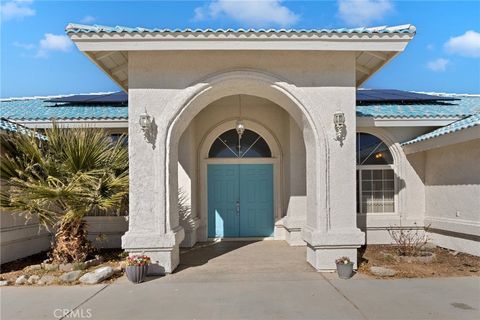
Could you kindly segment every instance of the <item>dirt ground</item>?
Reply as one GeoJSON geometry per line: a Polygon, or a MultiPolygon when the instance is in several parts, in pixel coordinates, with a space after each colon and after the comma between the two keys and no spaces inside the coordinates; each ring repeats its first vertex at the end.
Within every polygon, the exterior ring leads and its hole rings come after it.
{"type": "MultiPolygon", "coordinates": [[[[24,268],[31,265],[40,264],[48,258],[47,252],[43,252],[28,257],[3,264],[1,266],[0,280],[8,280],[11,285],[15,285],[15,281],[20,275],[27,274],[30,276],[37,275],[41,277],[46,274],[54,276],[61,276],[64,272],[58,270],[54,271],[38,270],[29,271],[27,272],[23,271],[24,268]]],[[[83,270],[85,273],[90,272],[102,266],[109,266],[113,268],[119,266],[121,261],[125,259],[123,255],[123,250],[119,249],[102,249],[95,253],[104,258],[104,262],[100,265],[91,267],[83,270]]],[[[103,282],[108,284],[123,274],[115,274],[109,279],[103,282]]],[[[71,283],[57,283],[63,285],[74,285],[79,283],[78,281],[71,283]]]]}
{"type": "Polygon", "coordinates": [[[358,272],[372,277],[376,277],[368,271],[371,266],[387,267],[398,272],[393,278],[414,278],[437,277],[475,276],[480,276],[480,257],[473,256],[468,254],[456,252],[438,247],[429,251],[436,253],[436,257],[435,261],[428,263],[418,263],[399,262],[392,258],[395,254],[395,247],[390,245],[368,245],[359,252],[360,255],[358,272]]]}

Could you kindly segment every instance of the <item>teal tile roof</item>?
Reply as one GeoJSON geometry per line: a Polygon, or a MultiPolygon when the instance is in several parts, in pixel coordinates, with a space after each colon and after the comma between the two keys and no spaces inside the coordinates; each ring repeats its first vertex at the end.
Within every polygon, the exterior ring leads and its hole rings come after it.
{"type": "Polygon", "coordinates": [[[15,120],[48,120],[52,119],[65,120],[85,120],[89,119],[100,120],[115,120],[128,119],[128,108],[126,105],[104,104],[93,105],[89,104],[78,104],[60,103],[46,102],[42,99],[36,99],[14,100],[4,100],[0,101],[0,116],[4,118],[15,120]]]}
{"type": "Polygon", "coordinates": [[[43,140],[47,140],[45,136],[34,131],[24,126],[18,124],[14,122],[8,120],[4,118],[0,118],[0,131],[13,132],[17,133],[16,132],[24,134],[28,133],[31,134],[35,134],[36,137],[43,140]]]}
{"type": "Polygon", "coordinates": [[[287,34],[291,35],[300,34],[331,34],[335,33],[340,34],[415,34],[416,30],[415,26],[409,24],[398,26],[386,26],[367,28],[349,28],[327,29],[172,29],[152,28],[115,26],[115,27],[96,25],[85,25],[70,23],[66,28],[66,34],[87,33],[136,33],[140,34],[147,33],[167,33],[180,34],[184,33],[207,34],[222,34],[226,33],[243,34],[287,34]]]}
{"type": "Polygon", "coordinates": [[[408,145],[442,136],[463,130],[474,127],[480,125],[480,113],[478,113],[461,120],[459,120],[448,125],[437,129],[430,132],[422,135],[412,140],[402,143],[402,145],[408,145]]]}
{"type": "MultiPolygon", "coordinates": [[[[47,98],[26,98],[24,99],[6,99],[0,101],[0,117],[17,121],[49,120],[54,118],[60,120],[124,120],[128,119],[128,106],[119,104],[110,103],[98,104],[64,103],[46,102],[47,98]]],[[[378,103],[366,105],[357,105],[357,117],[366,117],[400,119],[419,118],[463,118],[480,112],[480,96],[473,96],[455,95],[459,100],[448,102],[405,104],[398,104],[378,103]]]]}
{"type": "Polygon", "coordinates": [[[474,114],[480,112],[480,96],[456,95],[454,97],[460,99],[449,102],[425,103],[402,104],[379,103],[357,106],[357,116],[362,117],[385,118],[460,118],[469,116],[474,114]]]}

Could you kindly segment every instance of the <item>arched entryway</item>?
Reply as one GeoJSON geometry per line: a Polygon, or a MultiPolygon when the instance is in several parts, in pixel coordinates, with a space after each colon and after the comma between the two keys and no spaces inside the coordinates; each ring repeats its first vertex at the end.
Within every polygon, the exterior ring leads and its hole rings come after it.
{"type": "MultiPolygon", "coordinates": [[[[303,198],[281,201],[282,207],[293,202],[300,208],[291,212],[304,212],[303,219],[286,219],[285,232],[297,232],[299,240],[307,243],[307,261],[318,269],[330,270],[334,267],[334,255],[350,255],[355,261],[356,249],[363,241],[363,235],[356,227],[354,208],[355,203],[354,180],[355,166],[348,161],[353,155],[354,144],[347,139],[345,144],[335,147],[335,153],[330,152],[330,142],[327,133],[333,137],[331,130],[325,130],[324,125],[332,122],[325,119],[317,100],[313,99],[314,94],[269,74],[249,70],[227,72],[200,80],[181,90],[170,90],[170,99],[165,99],[161,109],[155,109],[153,120],[158,132],[151,150],[142,150],[153,162],[137,161],[153,168],[149,171],[137,166],[134,170],[142,175],[132,183],[132,187],[144,191],[146,186],[152,186],[154,191],[146,197],[152,202],[146,202],[138,197],[134,199],[132,209],[136,212],[129,224],[130,229],[123,238],[123,246],[131,252],[148,251],[168,273],[179,264],[179,245],[187,240],[191,244],[208,237],[208,224],[202,228],[202,219],[194,215],[188,225],[181,225],[178,207],[179,176],[183,169],[201,166],[202,159],[183,152],[185,143],[180,140],[186,135],[197,136],[196,131],[191,129],[192,120],[211,104],[220,99],[235,95],[246,95],[267,100],[285,112],[298,129],[299,142],[291,145],[303,144],[305,150],[304,181],[305,185],[303,198]],[[348,194],[340,196],[332,193],[345,189],[347,185],[348,194]],[[336,175],[334,181],[330,176],[332,171],[336,175]],[[331,158],[335,161],[335,167],[331,167],[331,158]],[[333,202],[334,216],[332,212],[331,198],[333,202]]],[[[198,206],[201,189],[198,183],[200,171],[195,174],[186,175],[191,184],[193,199],[198,206]]],[[[161,99],[153,100],[154,95],[142,89],[133,101],[137,107],[143,100],[147,104],[160,103],[161,99]]],[[[348,114],[346,123],[351,123],[352,112],[346,109],[350,105],[345,102],[345,110],[348,114]]],[[[221,112],[225,121],[236,120],[227,114],[221,112]]],[[[285,153],[294,155],[296,150],[286,150],[285,153]]],[[[267,141],[266,135],[253,129],[267,141]]],[[[214,135],[212,141],[226,130],[214,135]]],[[[192,143],[191,148],[200,148],[192,143]]],[[[255,118],[259,123],[263,119],[255,118]]],[[[206,144],[210,150],[211,144],[206,144]]]]}
{"type": "MultiPolygon", "coordinates": [[[[299,129],[300,141],[305,147],[305,170],[309,169],[309,174],[304,173],[305,189],[304,202],[294,202],[304,210],[303,225],[310,225],[312,230],[317,229],[319,225],[327,226],[328,204],[328,181],[325,175],[327,171],[326,155],[328,148],[325,139],[319,139],[316,126],[305,107],[292,94],[288,85],[270,76],[261,73],[249,71],[237,71],[213,77],[192,90],[192,94],[179,111],[170,126],[167,142],[167,164],[168,172],[166,176],[168,191],[167,206],[169,214],[167,221],[171,228],[179,222],[177,206],[178,172],[178,156],[180,139],[196,115],[212,103],[222,98],[234,95],[246,95],[266,99],[285,111],[299,129]]],[[[202,226],[202,217],[194,217],[193,222],[188,224],[187,228],[191,226],[198,229],[198,233],[191,233],[186,229],[187,239],[191,244],[199,240],[208,239],[208,223],[202,226]]],[[[274,191],[280,195],[273,201],[282,203],[273,209],[275,216],[286,212],[283,207],[285,203],[281,201],[282,184],[278,183],[279,187],[274,191]]],[[[203,180],[203,184],[193,193],[197,198],[197,205],[202,192],[209,189],[206,177],[201,179],[202,173],[200,169],[198,180],[203,180]]],[[[227,121],[235,121],[235,119],[228,119],[223,123],[224,129],[212,134],[210,138],[212,142],[222,133],[235,126],[227,121]]],[[[268,127],[260,130],[252,130],[268,141],[268,127]]],[[[199,158],[198,165],[202,166],[205,155],[205,148],[210,149],[211,144],[205,143],[203,153],[199,158]]],[[[204,202],[203,214],[208,212],[208,204],[204,202]]],[[[278,180],[282,179],[281,175],[272,173],[278,180]]],[[[301,233],[302,228],[295,228],[295,232],[301,233]]],[[[248,118],[248,114],[244,114],[244,118],[248,118]]],[[[209,170],[204,170],[207,175],[209,170]]],[[[280,161],[279,157],[274,161],[280,161]]]]}

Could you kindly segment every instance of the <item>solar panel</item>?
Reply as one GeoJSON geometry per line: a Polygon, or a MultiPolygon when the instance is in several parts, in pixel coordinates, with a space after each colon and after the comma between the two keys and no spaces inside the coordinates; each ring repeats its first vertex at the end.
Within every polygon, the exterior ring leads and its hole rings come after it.
{"type": "Polygon", "coordinates": [[[107,94],[75,95],[57,98],[52,99],[45,101],[48,102],[76,103],[92,104],[113,103],[124,104],[128,103],[128,94],[122,91],[120,92],[111,93],[107,94]]]}
{"type": "Polygon", "coordinates": [[[357,102],[420,102],[445,101],[458,100],[451,97],[438,96],[405,91],[389,89],[361,89],[357,91],[357,102]]]}
{"type": "MultiPolygon", "coordinates": [[[[356,99],[358,104],[376,102],[380,103],[391,102],[422,102],[447,101],[458,100],[458,99],[450,97],[431,95],[391,89],[358,89],[356,99]]],[[[75,95],[47,100],[47,102],[68,103],[97,104],[128,104],[128,94],[122,91],[108,94],[75,95]]]]}

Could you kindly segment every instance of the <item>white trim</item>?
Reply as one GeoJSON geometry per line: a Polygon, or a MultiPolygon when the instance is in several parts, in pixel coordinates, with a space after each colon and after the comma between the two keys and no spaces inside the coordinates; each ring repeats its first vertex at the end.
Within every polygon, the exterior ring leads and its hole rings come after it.
{"type": "Polygon", "coordinates": [[[217,137],[226,131],[235,127],[235,122],[237,118],[226,120],[214,126],[203,138],[198,151],[199,167],[199,180],[198,185],[200,205],[199,204],[200,211],[198,215],[200,222],[199,228],[202,229],[199,237],[199,241],[203,241],[207,240],[208,234],[208,185],[207,176],[208,164],[273,164],[273,224],[272,228],[275,228],[276,221],[282,218],[283,208],[282,209],[283,187],[282,152],[278,141],[272,133],[263,125],[251,119],[242,118],[246,128],[257,133],[267,142],[272,154],[272,158],[208,158],[208,154],[211,146],[217,137]]]}
{"type": "Polygon", "coordinates": [[[462,219],[456,218],[450,218],[440,217],[426,216],[424,222],[425,220],[425,225],[430,225],[430,229],[436,229],[465,234],[480,236],[480,221],[462,219]]]}
{"type": "Polygon", "coordinates": [[[357,117],[357,127],[436,127],[440,127],[448,125],[458,120],[462,119],[461,117],[435,118],[393,118],[395,117],[387,118],[363,117],[357,117]]]}

